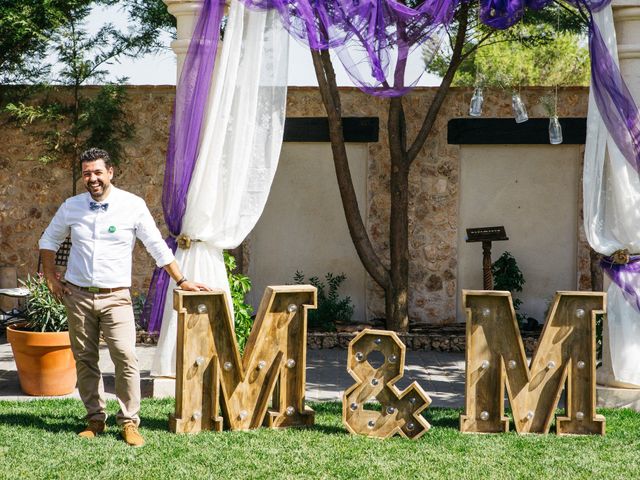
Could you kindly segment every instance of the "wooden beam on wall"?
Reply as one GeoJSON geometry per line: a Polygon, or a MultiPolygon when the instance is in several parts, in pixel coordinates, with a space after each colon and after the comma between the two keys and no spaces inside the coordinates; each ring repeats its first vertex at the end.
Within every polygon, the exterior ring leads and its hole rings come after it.
{"type": "MultiPolygon", "coordinates": [[[[455,118],[448,121],[448,143],[460,145],[476,144],[481,145],[550,145],[548,129],[549,123],[549,118],[534,118],[518,125],[513,118],[455,118]]],[[[563,145],[581,145],[586,143],[586,118],[561,118],[560,122],[563,132],[563,145]]]]}
{"type": "MultiPolygon", "coordinates": [[[[325,117],[289,117],[285,119],[284,138],[284,142],[330,142],[329,135],[328,119],[325,117]]],[[[343,117],[343,129],[345,141],[353,143],[375,143],[379,141],[379,117],[343,117]]]]}

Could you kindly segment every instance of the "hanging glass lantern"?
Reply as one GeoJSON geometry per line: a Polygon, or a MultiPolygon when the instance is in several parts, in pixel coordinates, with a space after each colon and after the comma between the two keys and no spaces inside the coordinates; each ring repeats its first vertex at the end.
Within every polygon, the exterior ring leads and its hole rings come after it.
{"type": "Polygon", "coordinates": [[[512,105],[513,113],[516,123],[522,123],[527,121],[529,117],[527,112],[526,107],[519,94],[520,93],[513,93],[512,98],[512,105]]]}
{"type": "Polygon", "coordinates": [[[483,97],[482,87],[476,87],[470,103],[469,115],[473,117],[478,117],[482,115],[483,97]]]}
{"type": "Polygon", "coordinates": [[[563,138],[562,129],[561,125],[557,116],[550,117],[549,128],[549,140],[552,145],[563,144],[563,138]]]}

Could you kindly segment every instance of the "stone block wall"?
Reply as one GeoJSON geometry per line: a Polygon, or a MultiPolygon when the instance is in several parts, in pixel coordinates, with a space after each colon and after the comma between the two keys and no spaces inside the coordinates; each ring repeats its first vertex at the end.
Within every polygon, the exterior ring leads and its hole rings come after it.
{"type": "MultiPolygon", "coordinates": [[[[459,169],[459,147],[447,144],[447,123],[450,118],[466,117],[472,92],[468,89],[452,89],[425,145],[413,165],[410,180],[410,309],[412,326],[455,322],[456,293],[459,169]]],[[[19,278],[35,271],[37,263],[37,240],[60,204],[71,193],[70,164],[43,165],[34,160],[38,155],[38,144],[33,137],[8,123],[6,117],[0,117],[3,127],[0,131],[0,264],[17,266],[19,278]]],[[[130,100],[127,109],[131,120],[136,125],[135,138],[125,144],[125,160],[117,169],[114,184],[145,198],[164,235],[161,198],[165,154],[174,95],[174,87],[135,86],[128,89],[130,100]]],[[[343,115],[377,117],[381,120],[379,143],[369,144],[367,225],[374,245],[384,262],[388,262],[388,219],[390,203],[388,188],[390,166],[387,135],[387,100],[368,96],[353,88],[342,88],[343,115]]],[[[326,116],[316,88],[290,88],[286,112],[290,116],[326,116]]],[[[417,132],[435,89],[419,88],[407,96],[404,103],[410,142],[417,132]]],[[[560,91],[559,116],[586,117],[588,91],[584,88],[565,88],[560,91]]],[[[153,261],[139,244],[134,254],[133,290],[146,291],[153,269],[153,261]]],[[[510,92],[485,91],[485,117],[511,117],[510,92]]],[[[590,287],[589,255],[581,228],[576,233],[579,239],[578,278],[581,290],[590,287]]],[[[533,87],[521,91],[531,117],[545,117],[544,111],[537,101],[551,89],[533,87]]],[[[384,316],[383,292],[370,279],[367,294],[369,318],[384,316]]],[[[245,260],[250,260],[250,245],[245,260]]],[[[84,191],[81,184],[77,191],[84,191]]]]}

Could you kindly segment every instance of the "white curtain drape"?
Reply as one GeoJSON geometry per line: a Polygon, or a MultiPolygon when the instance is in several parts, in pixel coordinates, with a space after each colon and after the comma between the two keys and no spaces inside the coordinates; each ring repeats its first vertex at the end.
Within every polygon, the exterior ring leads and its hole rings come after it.
{"type": "MultiPolygon", "coordinates": [[[[275,10],[263,12],[246,9],[241,2],[233,1],[231,5],[220,55],[216,62],[199,151],[187,198],[187,206],[181,233],[199,241],[192,242],[190,249],[177,249],[176,259],[186,277],[230,292],[221,250],[237,247],[253,228],[262,212],[268,196],[279,158],[284,128],[287,87],[288,47],[289,38],[275,10]]],[[[151,374],[157,376],[175,376],[177,321],[173,306],[173,291],[176,283],[170,282],[160,334],[151,374]]]]}
{"type": "MultiPolygon", "coordinates": [[[[608,133],[597,106],[592,92],[589,99],[589,107],[583,181],[584,205],[584,225],[588,241],[594,250],[608,256],[617,250],[625,248],[632,252],[640,252],[640,176],[624,157],[608,133]]],[[[608,290],[607,319],[603,349],[603,366],[599,374],[599,381],[613,385],[625,384],[629,386],[640,385],[640,313],[625,299],[621,289],[612,282],[608,290]]],[[[594,15],[594,19],[598,26],[613,58],[617,60],[617,46],[611,5],[594,15]]]]}

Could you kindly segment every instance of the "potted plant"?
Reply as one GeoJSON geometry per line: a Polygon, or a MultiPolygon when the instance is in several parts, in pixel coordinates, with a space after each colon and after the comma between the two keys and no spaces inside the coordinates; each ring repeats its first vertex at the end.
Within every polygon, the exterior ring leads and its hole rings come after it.
{"type": "Polygon", "coordinates": [[[7,328],[7,339],[11,345],[18,373],[21,388],[27,395],[42,396],[66,395],[73,392],[76,384],[75,362],[71,350],[66,311],[64,306],[51,294],[41,273],[34,277],[29,276],[26,282],[21,282],[29,291],[23,316],[25,321],[13,324],[7,328]]]}

